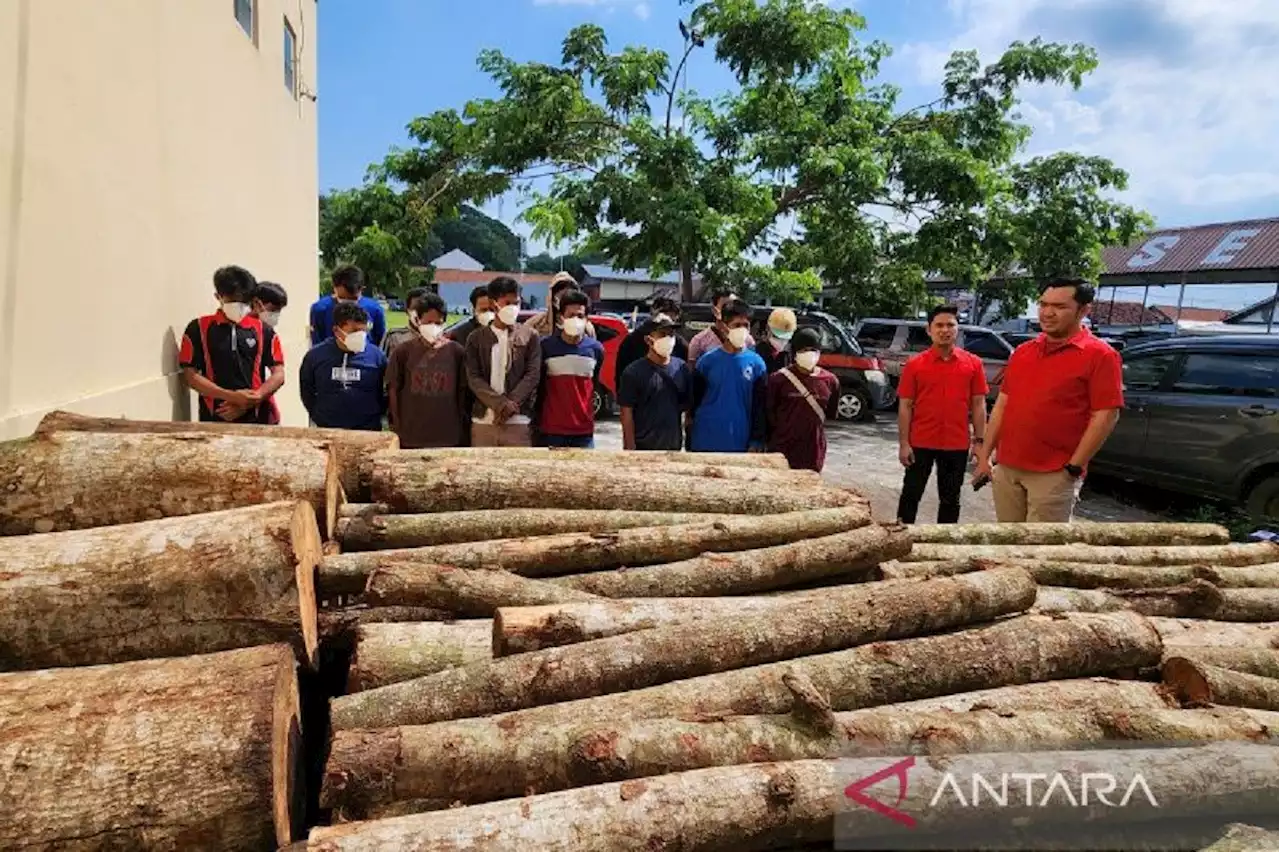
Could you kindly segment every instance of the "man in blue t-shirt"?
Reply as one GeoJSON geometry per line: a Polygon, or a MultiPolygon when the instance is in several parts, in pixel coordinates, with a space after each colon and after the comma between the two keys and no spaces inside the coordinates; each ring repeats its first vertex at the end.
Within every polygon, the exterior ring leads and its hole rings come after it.
{"type": "Polygon", "coordinates": [[[689,409],[692,396],[692,379],[684,360],[673,355],[678,339],[676,335],[677,324],[667,316],[662,315],[646,323],[643,338],[647,351],[645,357],[634,360],[621,372],[618,383],[618,402],[620,407],[624,450],[680,451],[683,444],[683,417],[689,409]]]}
{"type": "Polygon", "coordinates": [[[734,299],[721,306],[721,318],[728,330],[721,348],[709,350],[698,359],[694,371],[694,408],[688,449],[693,452],[728,452],[763,451],[765,441],[765,407],[767,370],[763,359],[748,346],[752,307],[740,300],[734,299]]]}
{"type": "Polygon", "coordinates": [[[310,326],[311,342],[313,346],[333,337],[334,318],[333,313],[335,305],[342,302],[354,302],[364,309],[369,318],[368,340],[376,347],[380,347],[386,332],[386,319],[382,306],[378,301],[363,295],[364,275],[359,267],[352,265],[344,265],[335,270],[332,275],[333,295],[320,298],[310,308],[310,326]]]}
{"type": "Polygon", "coordinates": [[[561,294],[555,320],[557,327],[555,333],[541,338],[541,379],[537,399],[537,424],[540,443],[549,447],[594,449],[594,420],[593,397],[604,358],[603,344],[587,333],[590,298],[575,287],[561,294]]]}
{"type": "Polygon", "coordinates": [[[352,302],[340,302],[333,309],[334,336],[314,347],[304,357],[300,370],[300,396],[313,422],[320,427],[380,431],[386,407],[384,380],[387,364],[385,353],[368,341],[369,317],[362,307],[352,302]]]}

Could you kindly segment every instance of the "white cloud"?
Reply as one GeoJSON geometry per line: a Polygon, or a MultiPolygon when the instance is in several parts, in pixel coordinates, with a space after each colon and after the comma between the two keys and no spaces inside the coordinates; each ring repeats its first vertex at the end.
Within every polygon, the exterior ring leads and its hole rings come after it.
{"type": "Polygon", "coordinates": [[[649,4],[645,2],[641,2],[636,4],[633,11],[638,18],[642,20],[646,20],[650,17],[651,11],[649,4]]]}
{"type": "Polygon", "coordinates": [[[1107,156],[1129,172],[1131,180],[1126,199],[1157,214],[1182,207],[1223,206],[1255,211],[1276,197],[1280,176],[1276,140],[1280,101],[1276,84],[1280,63],[1275,36],[1279,19],[1275,0],[1146,0],[1116,4],[1100,0],[949,0],[960,33],[947,41],[905,45],[894,59],[895,67],[934,87],[951,49],[978,49],[984,62],[993,60],[1012,41],[1041,35],[1053,41],[1080,41],[1097,46],[1101,65],[1078,93],[1061,87],[1038,87],[1028,91],[1019,110],[1036,129],[1029,154],[1068,150],[1107,156]]]}

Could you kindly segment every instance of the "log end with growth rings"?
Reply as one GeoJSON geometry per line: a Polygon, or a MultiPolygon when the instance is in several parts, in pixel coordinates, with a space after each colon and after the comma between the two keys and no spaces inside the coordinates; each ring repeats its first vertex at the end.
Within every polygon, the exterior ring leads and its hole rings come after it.
{"type": "Polygon", "coordinates": [[[295,576],[303,649],[308,666],[315,671],[319,664],[318,648],[319,644],[316,581],[318,567],[323,557],[323,546],[313,507],[305,502],[297,502],[291,521],[291,537],[295,567],[295,576]]]}
{"type": "Polygon", "coordinates": [[[282,662],[277,678],[273,703],[272,768],[272,809],[277,845],[284,846],[305,837],[306,795],[304,749],[298,681],[294,663],[291,657],[282,662]]]}

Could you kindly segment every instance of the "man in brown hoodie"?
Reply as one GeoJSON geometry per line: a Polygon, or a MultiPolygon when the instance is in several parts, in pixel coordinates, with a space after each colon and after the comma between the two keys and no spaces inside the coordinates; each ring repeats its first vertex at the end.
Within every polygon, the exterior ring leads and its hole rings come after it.
{"type": "Polygon", "coordinates": [[[467,339],[465,350],[465,369],[468,386],[476,399],[472,420],[472,446],[527,446],[531,444],[530,423],[541,373],[541,352],[539,336],[531,327],[518,324],[520,300],[518,283],[510,277],[500,276],[488,283],[488,294],[497,315],[489,326],[476,329],[467,339]]]}
{"type": "MultiPolygon", "coordinates": [[[[525,326],[533,329],[541,338],[557,334],[557,326],[560,318],[558,312],[558,302],[562,293],[570,289],[578,289],[578,284],[572,275],[567,272],[561,271],[552,278],[549,288],[547,309],[537,314],[526,321],[525,326]]],[[[585,331],[586,336],[595,337],[596,333],[593,324],[588,320],[585,331]]]]}

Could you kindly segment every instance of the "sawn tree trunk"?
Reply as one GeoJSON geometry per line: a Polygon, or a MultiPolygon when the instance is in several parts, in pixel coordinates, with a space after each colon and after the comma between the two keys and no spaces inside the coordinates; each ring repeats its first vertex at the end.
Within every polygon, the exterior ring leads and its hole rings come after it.
{"type": "Polygon", "coordinates": [[[273,848],[302,836],[304,793],[301,776],[302,745],[294,657],[287,645],[273,645],[197,656],[0,675],[0,778],[4,778],[4,818],[0,819],[0,849],[259,850],[273,848]]]}
{"type": "MultiPolygon", "coordinates": [[[[1127,565],[1045,561],[1026,559],[980,560],[985,564],[997,564],[1021,567],[1030,572],[1042,585],[1089,589],[1140,589],[1175,586],[1195,580],[1203,580],[1221,588],[1274,588],[1280,585],[1280,570],[1275,566],[1211,567],[1203,565],[1127,565]]],[[[910,563],[898,563],[902,569],[917,576],[922,570],[916,566],[936,566],[955,564],[932,562],[910,563]]]]}
{"type": "Polygon", "coordinates": [[[1190,661],[1195,664],[1217,667],[1248,674],[1271,678],[1280,678],[1280,661],[1275,650],[1257,647],[1229,646],[1206,646],[1172,645],[1165,648],[1165,660],[1176,656],[1190,661]]]}
{"type": "Polygon", "coordinates": [[[1049,561],[1135,565],[1197,565],[1230,566],[1274,565],[1280,555],[1280,550],[1274,542],[1255,542],[1212,545],[1174,546],[1139,546],[1131,547],[1076,544],[1054,545],[978,545],[956,544],[917,544],[905,561],[947,561],[974,557],[1001,560],[1028,558],[1049,561]]]}
{"type": "Polygon", "coordinates": [[[789,470],[789,464],[781,453],[693,453],[678,451],[636,451],[531,448],[521,447],[485,448],[464,447],[460,448],[437,448],[405,451],[420,460],[440,461],[450,459],[510,462],[515,461],[564,461],[606,464],[616,467],[645,467],[654,463],[685,463],[789,470]]]}
{"type": "Polygon", "coordinates": [[[1094,677],[1033,682],[889,704],[864,712],[889,711],[909,713],[943,711],[954,713],[965,713],[977,710],[991,710],[1005,715],[1046,709],[1087,711],[1101,709],[1135,712],[1175,708],[1179,706],[1171,692],[1161,684],[1135,680],[1094,677]]]}
{"type": "Polygon", "coordinates": [[[1180,656],[1167,656],[1161,667],[1162,679],[1184,703],[1194,706],[1220,705],[1255,708],[1265,710],[1280,710],[1280,679],[1243,673],[1200,663],[1180,656]]]}
{"type": "Polygon", "coordinates": [[[0,580],[0,670],[92,665],[147,658],[182,656],[284,641],[292,643],[306,662],[316,665],[317,631],[314,577],[322,548],[312,508],[302,501],[278,503],[108,527],[7,538],[0,580]]]}
{"type": "Polygon", "coordinates": [[[488,618],[449,622],[394,623],[365,624],[356,628],[355,647],[348,675],[347,691],[351,693],[372,689],[436,673],[451,668],[491,659],[492,623],[488,618]]]}
{"type": "Polygon", "coordinates": [[[1249,646],[1275,649],[1280,635],[1280,624],[1242,623],[1187,619],[1151,617],[1150,622],[1160,635],[1164,645],[1229,646],[1249,646]]]}
{"type": "MultiPolygon", "coordinates": [[[[558,472],[570,464],[576,473],[600,476],[619,471],[661,478],[674,477],[690,477],[804,488],[822,486],[821,474],[811,470],[735,464],[714,464],[695,453],[685,454],[679,461],[666,461],[654,458],[628,456],[623,462],[610,460],[588,450],[585,455],[565,460],[556,451],[537,458],[502,458],[498,466],[514,475],[535,482],[558,478],[558,472]]],[[[439,456],[435,450],[407,450],[393,453],[384,453],[374,459],[375,467],[381,467],[384,463],[402,470],[432,470],[456,471],[472,467],[487,468],[493,466],[496,460],[491,456],[464,458],[439,456]]]]}
{"type": "Polygon", "coordinates": [[[1030,523],[1010,524],[990,523],[913,525],[910,530],[914,542],[968,545],[1033,545],[1078,544],[1124,546],[1226,544],[1231,540],[1228,530],[1220,525],[1192,523],[1106,523],[1077,521],[1069,523],[1030,523]]]}
{"type": "Polygon", "coordinates": [[[1041,586],[1036,603],[1036,611],[1047,612],[1073,611],[1102,612],[1128,609],[1152,616],[1207,619],[1247,622],[1273,622],[1280,618],[1280,603],[1274,590],[1246,588],[1238,589],[1233,588],[1221,589],[1203,580],[1193,580],[1187,584],[1169,588],[1093,590],[1041,586]]]}
{"type": "Polygon", "coordinates": [[[426,606],[450,611],[460,616],[477,617],[491,617],[498,607],[539,605],[553,603],[601,600],[596,596],[540,580],[526,578],[500,570],[463,569],[423,564],[415,561],[388,562],[385,567],[375,570],[368,583],[365,600],[372,605],[426,606]]]}

